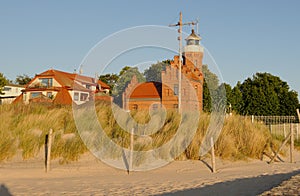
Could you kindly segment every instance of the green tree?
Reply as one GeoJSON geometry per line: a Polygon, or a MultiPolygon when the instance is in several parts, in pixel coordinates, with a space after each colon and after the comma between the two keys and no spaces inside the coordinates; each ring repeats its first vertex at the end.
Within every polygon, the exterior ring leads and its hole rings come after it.
{"type": "Polygon", "coordinates": [[[256,73],[253,78],[249,78],[244,81],[240,87],[244,103],[241,111],[242,114],[261,115],[294,115],[299,104],[298,96],[295,91],[290,91],[288,84],[280,79],[279,77],[271,75],[270,73],[256,73]]]}
{"type": "Polygon", "coordinates": [[[218,76],[209,70],[208,65],[203,65],[202,70],[202,71],[204,75],[204,77],[207,83],[207,87],[211,90],[215,90],[217,89],[219,85],[219,81],[218,76]]]}
{"type": "Polygon", "coordinates": [[[32,78],[25,74],[21,75],[18,75],[16,78],[15,83],[21,85],[25,85],[29,83],[32,79],[32,78]]]}
{"type": "Polygon", "coordinates": [[[225,96],[226,98],[226,111],[229,112],[231,112],[228,110],[232,109],[231,106],[232,108],[231,101],[232,93],[232,89],[230,85],[226,83],[222,83],[218,88],[218,98],[219,100],[224,99],[225,96]]]}
{"type": "Polygon", "coordinates": [[[129,70],[133,68],[129,66],[125,66],[125,68],[124,66],[120,72],[119,71],[119,76],[121,76],[129,70]]]}
{"type": "Polygon", "coordinates": [[[212,101],[217,102],[218,98],[219,98],[218,93],[219,80],[217,76],[217,75],[210,71],[207,65],[203,65],[202,70],[204,75],[203,92],[203,111],[206,112],[211,112],[212,110],[212,106],[217,104],[213,104],[212,101]]]}
{"type": "Polygon", "coordinates": [[[239,81],[236,86],[232,89],[230,96],[229,95],[228,100],[231,104],[233,112],[234,111],[238,113],[239,114],[243,113],[242,112],[242,109],[244,104],[243,97],[243,95],[240,89],[241,84],[239,81]]]}
{"type": "Polygon", "coordinates": [[[3,94],[3,91],[2,93],[3,88],[8,82],[8,81],[4,75],[2,74],[4,73],[0,73],[0,94],[3,94]]]}
{"type": "Polygon", "coordinates": [[[206,112],[211,112],[212,103],[211,102],[212,99],[211,98],[209,89],[207,85],[206,79],[204,79],[203,88],[203,111],[206,112]]]}
{"type": "Polygon", "coordinates": [[[145,80],[144,76],[139,71],[137,67],[132,67],[126,66],[121,70],[119,74],[119,78],[114,87],[112,91],[112,94],[114,98],[114,102],[120,106],[122,105],[122,94],[127,86],[130,82],[133,76],[136,76],[139,83],[140,82],[144,82],[145,80]]]}
{"type": "Polygon", "coordinates": [[[152,64],[149,68],[144,71],[144,75],[146,79],[146,81],[152,81],[161,82],[161,72],[166,69],[166,66],[170,65],[170,60],[165,60],[167,61],[157,62],[156,64],[152,64]]]}
{"type": "Polygon", "coordinates": [[[102,75],[99,77],[99,81],[100,80],[105,83],[109,85],[111,90],[115,87],[114,86],[118,80],[119,79],[119,75],[112,73],[114,74],[108,74],[102,75]]]}

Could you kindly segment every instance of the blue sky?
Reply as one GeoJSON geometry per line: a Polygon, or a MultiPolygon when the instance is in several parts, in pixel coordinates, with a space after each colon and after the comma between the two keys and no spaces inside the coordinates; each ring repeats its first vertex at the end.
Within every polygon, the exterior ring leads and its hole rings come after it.
{"type": "MultiPolygon", "coordinates": [[[[300,1],[295,0],[283,1],[274,0],[232,1],[160,1],[156,0],[148,1],[29,1],[0,1],[0,70],[7,78],[14,80],[17,75],[27,74],[31,76],[51,68],[72,72],[78,67],[88,52],[93,46],[106,37],[123,29],[143,25],[157,25],[166,26],[171,23],[177,23],[179,11],[183,11],[183,21],[189,21],[199,18],[199,31],[203,39],[202,43],[211,53],[219,68],[225,82],[233,86],[239,81],[243,81],[257,72],[268,72],[279,77],[287,82],[293,90],[300,92],[300,65],[299,61],[300,51],[300,1]]],[[[162,60],[153,55],[153,61],[162,60]]],[[[131,61],[127,59],[123,65],[127,65],[131,61]]],[[[145,55],[152,56],[148,51],[145,55]]],[[[172,58],[172,54],[165,59],[172,58]]],[[[115,72],[120,71],[117,67],[115,72]]]]}

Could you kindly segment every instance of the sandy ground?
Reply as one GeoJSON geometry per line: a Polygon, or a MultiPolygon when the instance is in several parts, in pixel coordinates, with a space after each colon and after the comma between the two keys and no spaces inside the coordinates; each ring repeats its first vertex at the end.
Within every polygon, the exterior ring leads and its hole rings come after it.
{"type": "MultiPolygon", "coordinates": [[[[285,162],[276,162],[268,165],[267,161],[256,160],[232,162],[217,159],[217,173],[212,173],[206,165],[200,161],[175,161],[164,167],[155,170],[144,172],[132,172],[129,174],[125,171],[109,167],[89,154],[85,155],[80,161],[66,165],[59,165],[57,161],[52,161],[52,167],[50,172],[45,173],[43,158],[24,161],[16,159],[12,161],[0,164],[0,195],[106,195],[166,195],[170,194],[179,195],[257,195],[276,187],[284,181],[300,173],[300,153],[297,152],[295,156],[295,163],[289,163],[288,156],[284,158],[285,162]]],[[[209,158],[205,161],[209,162],[209,158]]]]}

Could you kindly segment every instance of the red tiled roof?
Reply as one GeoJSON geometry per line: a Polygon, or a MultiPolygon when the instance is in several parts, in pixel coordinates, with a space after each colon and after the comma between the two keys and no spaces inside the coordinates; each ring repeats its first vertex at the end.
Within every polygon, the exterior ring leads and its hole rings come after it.
{"type": "Polygon", "coordinates": [[[162,84],[158,82],[144,82],[146,83],[142,83],[136,87],[133,91],[130,96],[130,98],[161,98],[161,94],[162,84]]]}
{"type": "MultiPolygon", "coordinates": [[[[96,85],[95,78],[90,77],[81,75],[74,73],[70,73],[52,69],[50,69],[40,74],[36,75],[34,79],[25,87],[27,87],[37,78],[50,77],[50,76],[54,78],[58,83],[64,87],[72,87],[73,84],[75,80],[80,82],[86,84],[96,85]]],[[[102,88],[110,88],[108,85],[101,81],[101,82],[98,81],[97,83],[101,85],[102,88]]]]}
{"type": "Polygon", "coordinates": [[[37,74],[33,80],[27,85],[27,87],[37,78],[50,77],[50,76],[52,77],[63,86],[68,86],[70,87],[72,85],[76,74],[69,73],[61,71],[50,69],[52,70],[48,70],[40,74],[37,74]]]}
{"type": "Polygon", "coordinates": [[[98,80],[98,84],[102,87],[100,88],[106,89],[110,89],[110,88],[107,84],[100,80],[98,80]]]}
{"type": "Polygon", "coordinates": [[[59,91],[55,97],[54,101],[53,102],[53,103],[58,104],[68,105],[72,104],[72,99],[67,89],[64,88],[60,91],[59,91]]]}
{"type": "Polygon", "coordinates": [[[17,97],[16,98],[12,103],[14,104],[18,103],[22,103],[23,99],[23,93],[17,97]]]}
{"type": "Polygon", "coordinates": [[[75,82],[74,82],[70,88],[74,90],[83,91],[87,92],[91,92],[91,90],[86,88],[79,84],[75,82]]]}

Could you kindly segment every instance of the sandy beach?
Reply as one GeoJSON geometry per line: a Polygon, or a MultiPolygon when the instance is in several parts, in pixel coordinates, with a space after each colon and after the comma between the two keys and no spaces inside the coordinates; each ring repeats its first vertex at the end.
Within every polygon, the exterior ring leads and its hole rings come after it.
{"type": "MultiPolygon", "coordinates": [[[[276,162],[272,164],[267,164],[267,159],[262,161],[258,160],[238,161],[234,162],[217,159],[217,173],[212,173],[203,161],[175,161],[164,167],[154,170],[143,172],[130,172],[129,174],[125,171],[113,168],[106,165],[89,154],[84,155],[78,162],[64,165],[60,165],[57,160],[51,162],[51,171],[45,174],[43,159],[39,158],[24,161],[17,158],[11,161],[0,164],[0,195],[166,195],[227,195],[256,195],[264,193],[268,196],[268,191],[294,176],[300,173],[300,154],[298,151],[295,155],[295,163],[288,163],[288,156],[284,158],[285,162],[276,162]]],[[[205,161],[209,162],[209,158],[205,161]]]]}

